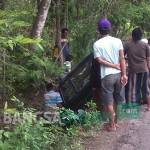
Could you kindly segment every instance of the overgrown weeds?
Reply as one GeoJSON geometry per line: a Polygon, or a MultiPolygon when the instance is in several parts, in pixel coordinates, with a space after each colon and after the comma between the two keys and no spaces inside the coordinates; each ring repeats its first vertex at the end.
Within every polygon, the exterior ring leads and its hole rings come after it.
{"type": "MultiPolygon", "coordinates": [[[[13,100],[19,107],[15,108],[16,112],[11,113],[14,114],[18,114],[18,116],[12,115],[10,120],[10,115],[7,116],[7,118],[10,122],[1,130],[0,131],[1,134],[0,139],[1,140],[0,145],[0,149],[5,150],[28,150],[26,149],[33,150],[76,150],[80,150],[84,149],[83,140],[83,138],[90,134],[89,133],[89,132],[92,127],[98,127],[99,124],[100,126],[100,120],[97,114],[96,108],[90,107],[92,106],[90,105],[95,106],[92,102],[88,103],[89,108],[85,111],[83,110],[79,110],[77,114],[71,110],[67,109],[64,108],[60,110],[60,120],[52,122],[49,122],[42,118],[38,119],[37,120],[37,115],[36,110],[27,108],[22,109],[22,111],[18,111],[18,108],[23,108],[22,101],[20,104],[18,99],[14,97],[13,100]],[[11,129],[12,124],[15,119],[16,123],[11,129]]],[[[9,108],[4,108],[6,113],[8,109],[10,113],[11,112],[9,108]]]]}

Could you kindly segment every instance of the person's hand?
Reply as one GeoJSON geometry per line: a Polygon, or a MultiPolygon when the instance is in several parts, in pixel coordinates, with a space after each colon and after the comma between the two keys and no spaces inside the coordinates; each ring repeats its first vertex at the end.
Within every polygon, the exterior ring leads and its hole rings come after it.
{"type": "Polygon", "coordinates": [[[120,70],[120,64],[115,64],[115,67],[114,68],[118,70],[120,70]]]}
{"type": "Polygon", "coordinates": [[[128,78],[126,75],[122,75],[121,78],[121,82],[123,85],[124,86],[127,84],[128,78]]]}

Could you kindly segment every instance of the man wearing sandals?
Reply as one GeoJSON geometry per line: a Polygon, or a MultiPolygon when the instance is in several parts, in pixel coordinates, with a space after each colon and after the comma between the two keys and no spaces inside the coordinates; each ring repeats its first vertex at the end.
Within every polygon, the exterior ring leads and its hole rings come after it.
{"type": "Polygon", "coordinates": [[[121,40],[117,38],[110,36],[109,33],[111,29],[111,25],[110,21],[106,19],[103,19],[98,22],[98,28],[100,35],[101,33],[101,38],[95,42],[93,46],[94,52],[94,58],[100,63],[101,67],[101,86],[102,100],[106,110],[108,112],[110,121],[109,128],[111,130],[116,130],[117,125],[116,112],[117,108],[117,104],[122,101],[124,101],[124,94],[123,87],[127,84],[126,68],[124,56],[123,47],[121,40]]]}

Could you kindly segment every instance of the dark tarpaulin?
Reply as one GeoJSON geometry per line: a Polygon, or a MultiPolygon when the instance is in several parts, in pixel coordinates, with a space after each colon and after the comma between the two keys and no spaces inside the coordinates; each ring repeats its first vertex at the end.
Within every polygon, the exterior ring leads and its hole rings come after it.
{"type": "Polygon", "coordinates": [[[100,67],[98,63],[94,60],[93,53],[92,53],[89,55],[80,63],[68,74],[61,80],[60,85],[60,92],[64,102],[65,106],[72,109],[76,110],[80,108],[83,108],[85,103],[90,100],[94,98],[94,99],[99,100],[100,86],[100,67]],[[92,90],[96,88],[98,90],[94,91],[96,90],[92,90]]]}

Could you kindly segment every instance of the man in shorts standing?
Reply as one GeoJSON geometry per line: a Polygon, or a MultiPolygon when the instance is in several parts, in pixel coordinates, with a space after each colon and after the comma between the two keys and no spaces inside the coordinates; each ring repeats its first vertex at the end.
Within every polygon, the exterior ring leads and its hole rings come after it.
{"type": "Polygon", "coordinates": [[[109,129],[115,131],[117,126],[116,121],[116,116],[117,104],[125,99],[124,98],[123,86],[125,86],[127,82],[126,69],[125,61],[124,57],[123,46],[121,40],[117,38],[110,36],[109,33],[111,28],[111,24],[109,20],[105,19],[103,19],[98,22],[98,29],[101,35],[101,38],[95,42],[93,46],[94,52],[94,58],[100,63],[101,67],[101,86],[102,100],[107,112],[108,112],[109,116],[110,124],[109,129]]]}

